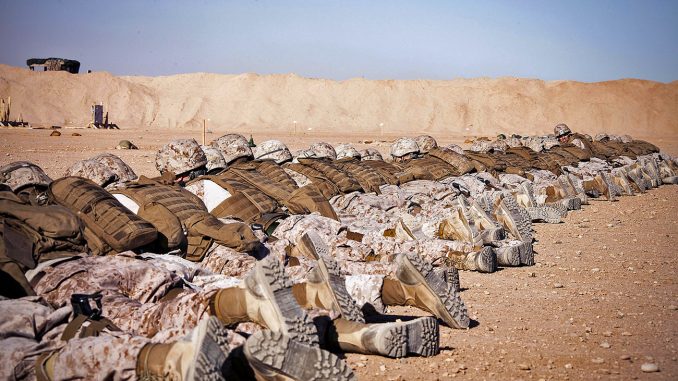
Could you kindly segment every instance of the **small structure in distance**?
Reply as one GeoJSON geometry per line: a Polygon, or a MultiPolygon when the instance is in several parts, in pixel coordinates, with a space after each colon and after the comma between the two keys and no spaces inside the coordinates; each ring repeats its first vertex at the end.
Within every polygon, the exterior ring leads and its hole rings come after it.
{"type": "Polygon", "coordinates": [[[27,65],[31,71],[41,71],[36,69],[42,68],[42,71],[66,71],[73,74],[78,74],[80,66],[80,62],[76,60],[65,59],[61,58],[56,58],[53,57],[49,58],[31,58],[26,61],[27,65]]]}
{"type": "Polygon", "coordinates": [[[119,129],[116,123],[109,123],[108,111],[104,116],[104,111],[103,104],[93,104],[92,107],[92,121],[88,124],[87,128],[104,129],[119,129]]]}
{"type": "Polygon", "coordinates": [[[7,100],[0,98],[0,126],[13,127],[27,127],[28,123],[23,121],[21,116],[15,121],[10,120],[11,97],[8,97],[7,100]]]}

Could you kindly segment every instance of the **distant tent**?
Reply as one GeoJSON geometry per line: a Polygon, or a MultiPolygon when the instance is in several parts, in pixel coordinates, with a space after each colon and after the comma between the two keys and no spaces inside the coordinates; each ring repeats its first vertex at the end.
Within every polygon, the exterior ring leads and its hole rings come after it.
{"type": "Polygon", "coordinates": [[[53,58],[31,58],[26,61],[27,65],[31,70],[35,71],[36,67],[43,67],[43,71],[66,71],[76,75],[79,72],[80,62],[76,60],[72,60],[60,58],[53,58]]]}

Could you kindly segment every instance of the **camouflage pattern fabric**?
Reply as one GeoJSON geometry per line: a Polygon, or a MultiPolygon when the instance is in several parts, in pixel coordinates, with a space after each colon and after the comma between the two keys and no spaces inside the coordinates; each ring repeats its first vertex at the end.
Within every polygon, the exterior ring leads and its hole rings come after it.
{"type": "Polygon", "coordinates": [[[239,158],[247,157],[251,158],[253,154],[247,140],[244,136],[237,134],[226,134],[213,141],[211,146],[219,150],[224,158],[227,164],[239,158]]]}
{"type": "Polygon", "coordinates": [[[341,144],[336,147],[335,146],[336,155],[336,159],[349,158],[353,158],[360,159],[361,157],[360,153],[351,145],[349,144],[341,144]]]}
{"type": "Polygon", "coordinates": [[[160,173],[171,172],[178,175],[192,170],[198,168],[207,164],[207,158],[197,142],[193,139],[177,139],[163,146],[156,154],[156,168],[160,173]]]}
{"type": "Polygon", "coordinates": [[[419,153],[419,148],[416,141],[410,138],[398,138],[391,146],[390,153],[392,157],[401,157],[413,153],[419,153]]]}
{"type": "Polygon", "coordinates": [[[110,167],[98,161],[88,159],[75,162],[73,165],[66,170],[64,177],[72,176],[81,177],[92,181],[99,186],[105,186],[113,182],[117,182],[118,177],[110,168],[110,167]]]}
{"type": "Polygon", "coordinates": [[[6,165],[0,168],[0,183],[3,183],[7,185],[15,192],[27,186],[48,186],[53,180],[38,166],[30,162],[24,161],[18,161],[6,165]]]}
{"type": "Polygon", "coordinates": [[[272,160],[279,164],[288,161],[292,160],[292,155],[291,153],[285,144],[278,140],[268,140],[259,144],[253,151],[254,159],[261,160],[272,160]]]}
{"type": "Polygon", "coordinates": [[[333,160],[337,160],[337,154],[333,146],[328,143],[324,142],[318,142],[311,145],[309,149],[314,153],[314,158],[328,158],[333,160]]]}
{"type": "Polygon", "coordinates": [[[111,170],[117,175],[119,183],[124,183],[136,180],[138,177],[129,165],[128,165],[121,159],[117,156],[109,153],[103,153],[90,158],[103,164],[111,170]]]}
{"type": "Polygon", "coordinates": [[[227,166],[226,162],[223,156],[219,150],[211,146],[206,146],[200,145],[201,148],[207,158],[207,162],[206,166],[208,171],[226,168],[227,166]]]}

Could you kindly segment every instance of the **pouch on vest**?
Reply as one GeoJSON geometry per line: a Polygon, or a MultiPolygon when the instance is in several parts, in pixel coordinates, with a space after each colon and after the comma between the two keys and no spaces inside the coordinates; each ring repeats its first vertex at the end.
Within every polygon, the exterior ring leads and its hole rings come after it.
{"type": "Polygon", "coordinates": [[[338,217],[328,200],[324,197],[314,184],[309,184],[309,185],[299,188],[292,193],[288,201],[289,204],[295,204],[311,213],[316,212],[325,217],[339,221],[338,217]]]}
{"type": "Polygon", "coordinates": [[[145,248],[152,252],[165,253],[178,249],[185,253],[188,243],[183,227],[179,218],[163,205],[156,202],[152,202],[147,204],[141,205],[138,212],[138,216],[150,222],[158,231],[157,239],[153,243],[145,248]]]}
{"type": "Polygon", "coordinates": [[[204,215],[198,215],[185,221],[184,222],[189,233],[189,248],[190,250],[191,237],[208,237],[220,244],[240,252],[250,252],[257,248],[261,243],[248,224],[236,222],[226,224],[220,221],[215,217],[207,213],[204,215]]]}
{"type": "Polygon", "coordinates": [[[157,231],[153,225],[134,214],[125,207],[107,191],[89,180],[77,177],[65,177],[52,182],[49,188],[52,199],[75,212],[95,235],[99,237],[114,250],[120,252],[137,248],[153,242],[157,237],[157,231]]]}

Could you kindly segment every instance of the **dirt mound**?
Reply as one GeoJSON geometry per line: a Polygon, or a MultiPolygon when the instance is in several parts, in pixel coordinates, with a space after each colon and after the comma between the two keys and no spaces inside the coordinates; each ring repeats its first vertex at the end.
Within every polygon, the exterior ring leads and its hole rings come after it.
{"type": "Polygon", "coordinates": [[[197,128],[208,118],[210,126],[237,131],[266,131],[270,132],[303,131],[328,132],[344,131],[349,134],[380,135],[429,133],[435,136],[466,135],[494,135],[501,132],[528,134],[548,132],[558,122],[568,123],[573,129],[593,134],[600,132],[626,133],[641,137],[672,136],[678,133],[678,82],[662,83],[632,79],[595,83],[508,78],[457,79],[448,81],[394,80],[379,81],[359,79],[336,81],[303,78],[295,75],[227,75],[200,73],[158,77],[118,77],[105,73],[73,75],[60,72],[40,72],[0,65],[0,97],[12,96],[12,116],[21,115],[33,124],[79,126],[88,124],[91,103],[104,102],[113,122],[124,128],[197,128]]]}

